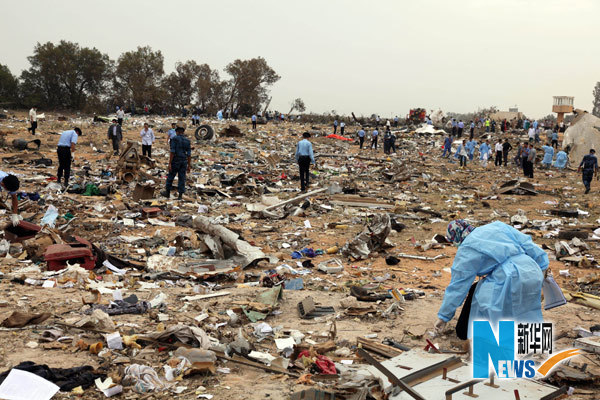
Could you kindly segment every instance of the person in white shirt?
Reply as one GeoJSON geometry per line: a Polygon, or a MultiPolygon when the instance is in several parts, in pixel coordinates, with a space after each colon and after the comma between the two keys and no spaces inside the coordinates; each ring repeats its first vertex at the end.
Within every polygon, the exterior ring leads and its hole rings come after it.
{"type": "Polygon", "coordinates": [[[497,142],[495,145],[495,166],[502,166],[503,154],[503,147],[502,143],[500,139],[499,138],[497,142]]]}
{"type": "Polygon", "coordinates": [[[123,107],[122,107],[118,109],[116,113],[117,118],[117,122],[119,126],[122,126],[124,117],[124,112],[123,107]]]}
{"type": "Polygon", "coordinates": [[[32,107],[29,112],[30,129],[29,127],[27,131],[31,131],[32,135],[35,135],[35,131],[37,127],[37,109],[36,107],[32,107]]]}
{"type": "Polygon", "coordinates": [[[531,126],[528,131],[528,135],[530,143],[534,143],[533,142],[535,139],[535,128],[532,127],[534,126],[531,126]]]}
{"type": "Polygon", "coordinates": [[[460,163],[460,167],[464,169],[467,165],[468,150],[467,149],[467,141],[463,139],[462,143],[460,144],[458,149],[457,152],[459,157],[460,163]]]}
{"type": "Polygon", "coordinates": [[[341,122],[340,125],[340,133],[343,137],[345,128],[345,123],[343,122],[341,122]]]}
{"type": "Polygon", "coordinates": [[[140,133],[142,140],[142,153],[145,157],[146,155],[150,158],[152,158],[151,155],[152,145],[155,140],[154,131],[149,127],[148,123],[145,123],[143,128],[140,133]]]}

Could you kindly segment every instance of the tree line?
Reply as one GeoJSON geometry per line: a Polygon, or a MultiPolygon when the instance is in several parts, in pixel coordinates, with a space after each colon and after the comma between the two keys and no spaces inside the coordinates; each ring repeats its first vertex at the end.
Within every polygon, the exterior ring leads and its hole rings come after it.
{"type": "Polygon", "coordinates": [[[224,68],[225,76],[221,77],[219,71],[206,64],[200,64],[192,60],[176,63],[174,72],[165,75],[163,53],[146,46],[123,53],[114,61],[96,48],[83,47],[70,41],[61,41],[57,44],[49,42],[43,44],[37,43],[32,55],[27,58],[31,66],[18,77],[12,74],[7,66],[0,64],[0,104],[5,106],[26,107],[36,106],[43,109],[64,109],[88,112],[104,112],[118,105],[139,113],[147,105],[155,112],[180,112],[185,108],[191,106],[198,108],[204,113],[214,114],[219,110],[228,111],[233,114],[246,115],[259,112],[269,102],[268,89],[281,78],[267,63],[264,58],[259,57],[246,60],[236,59],[224,68]]]}

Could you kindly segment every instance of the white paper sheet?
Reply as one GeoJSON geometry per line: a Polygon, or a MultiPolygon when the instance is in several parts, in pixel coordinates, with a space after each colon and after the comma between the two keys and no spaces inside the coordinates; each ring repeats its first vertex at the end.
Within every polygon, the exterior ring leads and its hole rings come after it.
{"type": "Polygon", "coordinates": [[[12,369],[4,381],[0,386],[0,398],[8,400],[49,400],[58,392],[59,387],[53,383],[46,380],[32,373],[16,369],[12,369]]]}

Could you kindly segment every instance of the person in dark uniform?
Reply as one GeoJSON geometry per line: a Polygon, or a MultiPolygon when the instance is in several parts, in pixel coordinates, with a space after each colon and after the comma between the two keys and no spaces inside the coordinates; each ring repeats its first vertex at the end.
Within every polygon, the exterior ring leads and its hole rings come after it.
{"type": "Polygon", "coordinates": [[[583,183],[586,189],[585,194],[589,193],[591,186],[591,182],[595,173],[597,174],[598,168],[598,162],[595,153],[595,149],[590,149],[589,154],[584,156],[578,168],[578,172],[582,172],[582,177],[583,183]]]}
{"type": "Polygon", "coordinates": [[[119,151],[120,143],[122,139],[122,131],[121,124],[119,124],[117,119],[113,119],[112,124],[108,129],[108,137],[112,142],[113,149],[114,155],[118,155],[119,151]]]}
{"type": "Polygon", "coordinates": [[[166,182],[166,189],[162,194],[169,199],[174,178],[177,174],[178,180],[178,188],[177,188],[179,195],[178,199],[181,200],[185,191],[186,174],[190,172],[191,164],[191,144],[189,139],[184,135],[185,129],[181,124],[176,129],[176,136],[170,140],[170,150],[169,171],[166,182]]]}

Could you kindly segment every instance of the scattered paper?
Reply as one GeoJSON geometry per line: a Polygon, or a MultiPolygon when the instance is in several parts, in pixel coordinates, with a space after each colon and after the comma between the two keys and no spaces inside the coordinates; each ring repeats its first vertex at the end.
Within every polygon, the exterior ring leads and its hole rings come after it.
{"type": "Polygon", "coordinates": [[[123,347],[122,339],[119,332],[115,332],[110,334],[105,335],[107,343],[108,348],[111,349],[121,350],[123,347]]]}
{"type": "Polygon", "coordinates": [[[50,400],[59,390],[59,386],[40,377],[32,373],[16,369],[12,369],[6,378],[0,386],[0,398],[8,400],[50,400]]]}
{"type": "Polygon", "coordinates": [[[128,271],[127,270],[123,269],[120,269],[112,264],[107,260],[106,259],[103,263],[103,265],[117,275],[126,275],[124,274],[128,271]]]}

